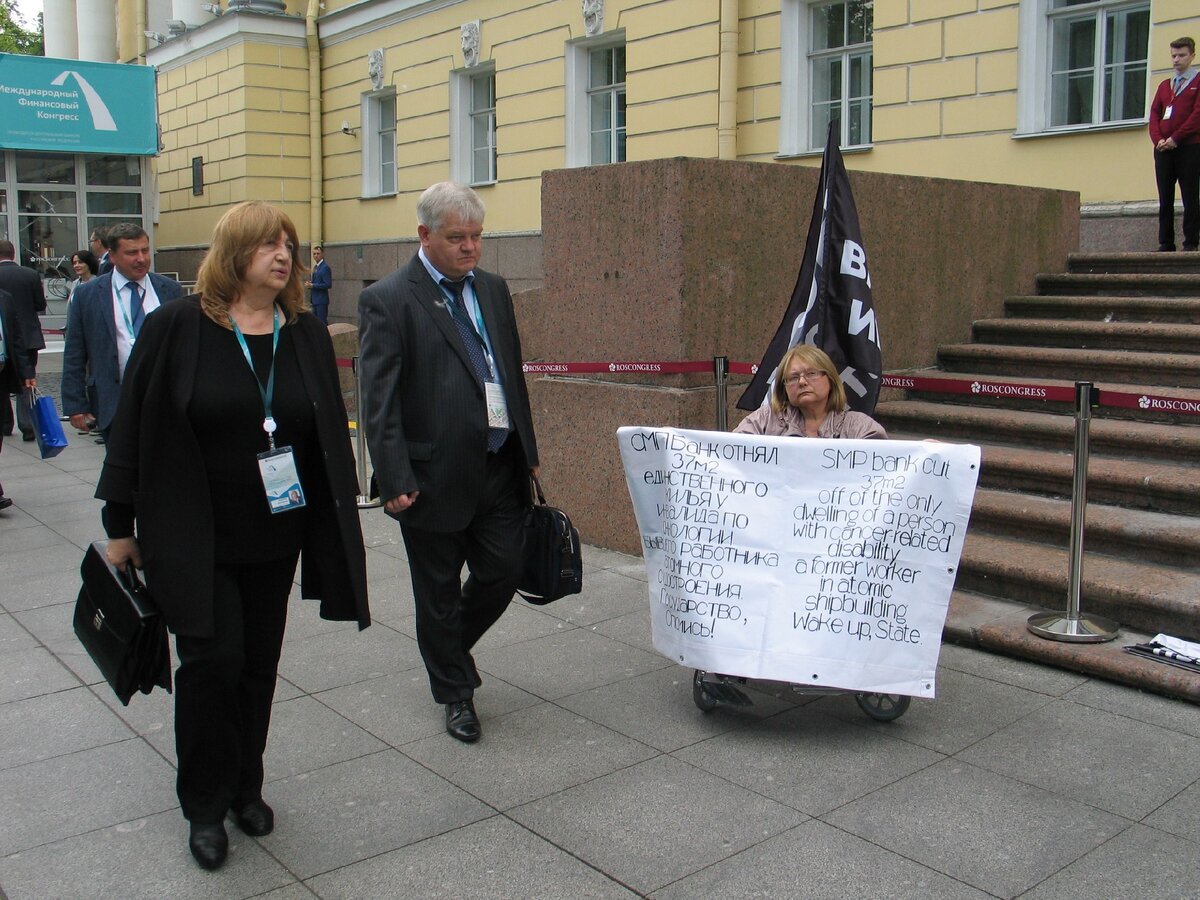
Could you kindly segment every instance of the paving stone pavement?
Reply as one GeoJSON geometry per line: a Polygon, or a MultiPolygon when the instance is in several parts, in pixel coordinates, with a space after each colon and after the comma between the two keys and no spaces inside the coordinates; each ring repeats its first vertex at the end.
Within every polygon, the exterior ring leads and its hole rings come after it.
{"type": "Polygon", "coordinates": [[[5,898],[272,898],[857,898],[1196,898],[1200,891],[1200,708],[1058,670],[949,645],[942,649],[937,700],[916,700],[905,717],[888,724],[866,719],[849,695],[816,697],[759,684],[753,708],[700,712],[691,701],[690,675],[651,648],[645,571],[637,558],[587,546],[584,593],[544,608],[517,601],[477,649],[485,684],[476,696],[485,738],[469,747],[446,736],[415,645],[408,575],[398,527],[378,510],[363,512],[374,626],[361,634],[348,624],[323,622],[298,595],[291,610],[266,761],[266,797],[279,814],[274,834],[251,840],[232,827],[229,863],[215,874],[193,865],[175,795],[171,696],[159,691],[121,707],[75,639],[70,626],[82,547],[102,534],[93,491],[104,449],[68,431],[72,446],[55,460],[38,460],[34,445],[6,440],[0,460],[0,480],[16,505],[0,514],[0,891],[5,898]]]}

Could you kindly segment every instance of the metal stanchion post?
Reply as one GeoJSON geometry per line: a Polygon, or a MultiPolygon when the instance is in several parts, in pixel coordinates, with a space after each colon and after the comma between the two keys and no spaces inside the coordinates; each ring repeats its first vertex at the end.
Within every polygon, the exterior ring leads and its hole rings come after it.
{"type": "Polygon", "coordinates": [[[1080,614],[1080,586],[1082,574],[1084,532],[1086,515],[1086,481],[1088,465],[1090,424],[1092,407],[1097,394],[1093,384],[1088,382],[1076,382],[1075,415],[1076,420],[1069,561],[1068,599],[1066,614],[1056,612],[1037,614],[1028,618],[1027,627],[1032,633],[1047,639],[1068,642],[1095,643],[1113,640],[1118,635],[1118,623],[1102,617],[1080,614]]]}
{"type": "Polygon", "coordinates": [[[727,390],[728,358],[724,356],[714,356],[713,363],[716,391],[716,430],[723,432],[727,430],[727,390]]]}
{"type": "Polygon", "coordinates": [[[358,509],[375,508],[381,506],[381,500],[370,498],[370,488],[366,470],[366,461],[367,453],[362,415],[361,400],[361,386],[359,370],[359,357],[355,356],[351,361],[354,378],[355,440],[355,447],[358,475],[358,481],[360,492],[356,499],[358,509]]]}

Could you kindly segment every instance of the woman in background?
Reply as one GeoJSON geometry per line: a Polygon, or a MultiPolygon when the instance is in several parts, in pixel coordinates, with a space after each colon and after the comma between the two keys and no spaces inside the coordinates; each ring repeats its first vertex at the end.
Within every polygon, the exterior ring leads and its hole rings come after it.
{"type": "Polygon", "coordinates": [[[800,344],[787,351],[776,370],[769,401],[745,417],[733,432],[782,436],[859,439],[888,439],[884,427],[866,414],[848,410],[844,385],[830,357],[822,350],[812,345],[800,344]]]}
{"type": "Polygon", "coordinates": [[[90,250],[78,250],[71,256],[71,266],[77,277],[69,283],[67,301],[68,307],[73,297],[74,292],[80,284],[85,283],[98,274],[99,262],[90,250]]]}

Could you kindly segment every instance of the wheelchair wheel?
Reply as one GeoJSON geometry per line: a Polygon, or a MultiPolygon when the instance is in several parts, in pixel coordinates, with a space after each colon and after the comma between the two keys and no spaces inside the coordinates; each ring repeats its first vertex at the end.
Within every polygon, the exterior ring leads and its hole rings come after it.
{"type": "Polygon", "coordinates": [[[718,700],[709,693],[703,680],[704,673],[699,670],[694,670],[692,689],[694,703],[702,712],[709,712],[715,709],[718,704],[718,700]]]}
{"type": "Polygon", "coordinates": [[[905,713],[911,704],[911,697],[906,695],[871,693],[859,693],[854,696],[857,703],[864,713],[876,721],[886,722],[896,720],[905,713]]]}

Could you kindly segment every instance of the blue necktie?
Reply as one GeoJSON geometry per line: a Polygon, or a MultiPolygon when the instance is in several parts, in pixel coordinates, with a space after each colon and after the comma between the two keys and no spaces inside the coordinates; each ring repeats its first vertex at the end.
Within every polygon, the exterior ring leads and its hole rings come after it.
{"type": "MultiPolygon", "coordinates": [[[[482,338],[468,317],[465,308],[463,297],[465,279],[456,283],[444,278],[440,282],[450,293],[452,297],[448,304],[454,323],[459,333],[478,382],[482,388],[489,379],[490,371],[485,355],[482,338]]],[[[487,446],[489,452],[496,453],[504,443],[508,430],[499,428],[489,428],[487,446]]]]}
{"type": "Polygon", "coordinates": [[[143,295],[137,283],[131,281],[127,283],[130,293],[130,304],[131,320],[133,332],[135,338],[139,335],[141,327],[145,317],[143,306],[143,295]]]}

